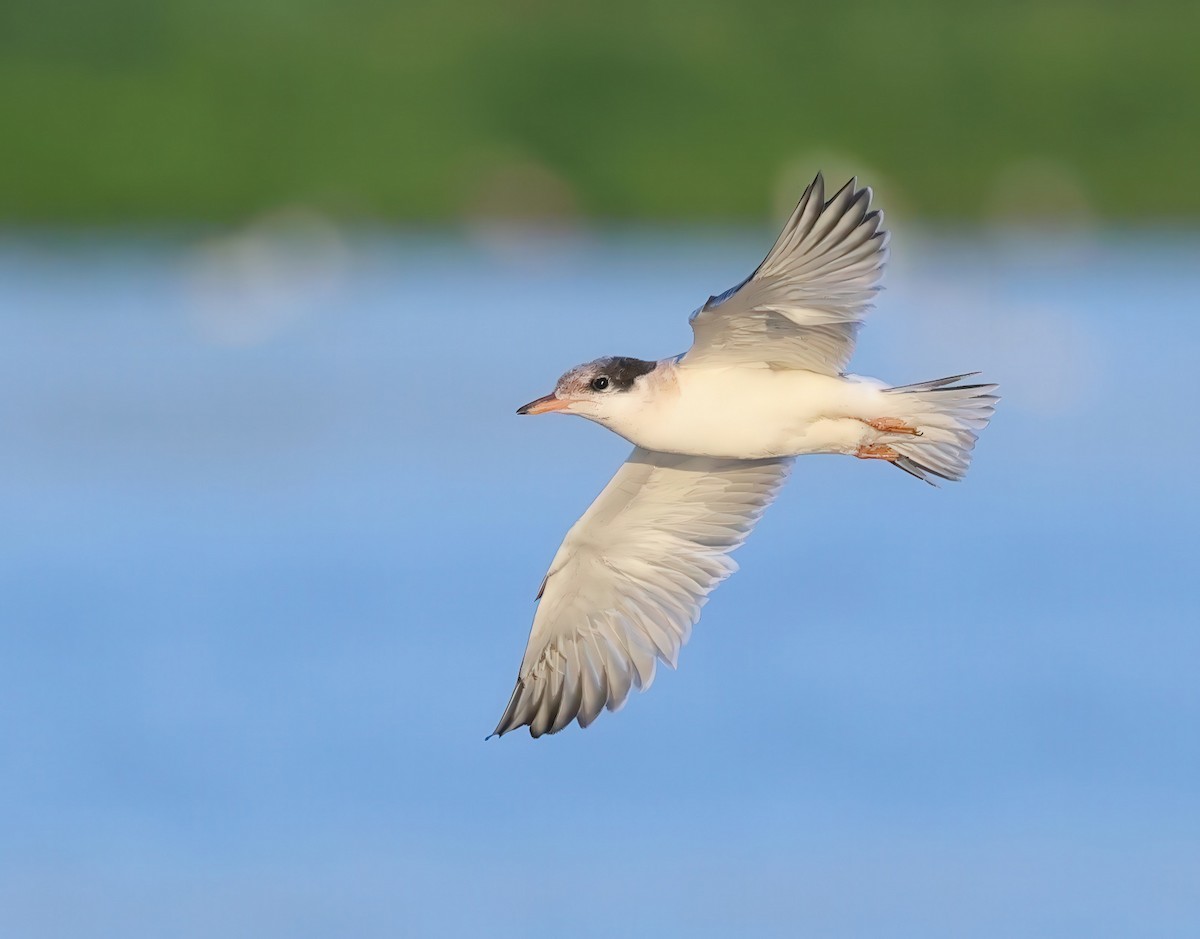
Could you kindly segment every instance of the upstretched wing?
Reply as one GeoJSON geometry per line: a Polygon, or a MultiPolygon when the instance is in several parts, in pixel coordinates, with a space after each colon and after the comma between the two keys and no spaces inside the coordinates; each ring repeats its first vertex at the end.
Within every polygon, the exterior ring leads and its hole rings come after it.
{"type": "Polygon", "coordinates": [[[749,278],[727,292],[710,298],[691,318],[695,341],[680,364],[764,364],[781,368],[805,369],[826,374],[841,374],[850,360],[859,326],[871,304],[887,255],[887,234],[882,228],[882,212],[870,210],[871,189],[857,189],[854,178],[827,202],[820,173],[806,190],[769,255],[749,278]]]}
{"type": "Polygon", "coordinates": [[[585,728],[604,707],[615,711],[625,703],[631,688],[645,689],[652,683],[658,658],[674,667],[708,594],[737,567],[728,555],[742,543],[787,476],[790,459],[741,461],[682,456],[637,449],[569,532],[547,572],[515,690],[494,733],[501,734],[527,724],[533,737],[561,730],[575,718],[585,728]]]}

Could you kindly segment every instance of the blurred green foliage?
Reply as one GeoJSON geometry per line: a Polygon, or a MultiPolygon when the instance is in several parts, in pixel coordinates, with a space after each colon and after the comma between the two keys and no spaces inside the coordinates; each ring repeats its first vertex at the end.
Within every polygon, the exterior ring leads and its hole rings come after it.
{"type": "Polygon", "coordinates": [[[823,154],[861,167],[871,183],[885,178],[912,212],[948,219],[981,217],[1008,167],[1032,159],[1059,168],[1086,195],[1089,211],[1115,219],[1182,217],[1199,213],[1200,69],[1200,3],[1027,0],[802,3],[621,0],[585,4],[560,0],[417,2],[378,0],[0,0],[0,221],[49,223],[239,219],[282,204],[304,204],[341,217],[423,221],[462,217],[487,208],[490,190],[508,186],[505,167],[517,167],[517,194],[549,188],[550,212],[569,205],[594,217],[676,219],[763,217],[787,167],[795,167],[794,197],[823,154]]]}

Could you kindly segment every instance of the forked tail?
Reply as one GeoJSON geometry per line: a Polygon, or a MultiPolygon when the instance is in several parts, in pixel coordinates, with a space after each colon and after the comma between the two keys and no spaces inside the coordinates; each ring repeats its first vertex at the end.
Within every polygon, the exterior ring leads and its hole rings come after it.
{"type": "Polygon", "coordinates": [[[889,444],[902,455],[894,464],[914,476],[936,486],[930,475],[953,481],[962,479],[968,469],[978,432],[987,426],[999,397],[993,393],[998,386],[990,383],[958,384],[979,373],[969,373],[940,379],[887,389],[885,393],[899,397],[894,412],[920,430],[920,434],[889,444]]]}

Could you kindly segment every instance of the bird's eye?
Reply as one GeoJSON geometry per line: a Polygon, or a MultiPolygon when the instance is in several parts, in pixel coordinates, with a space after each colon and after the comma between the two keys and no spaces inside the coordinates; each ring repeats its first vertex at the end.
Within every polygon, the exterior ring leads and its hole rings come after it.
{"type": "Polygon", "coordinates": [[[597,391],[604,391],[609,385],[609,379],[605,376],[599,376],[591,381],[591,388],[597,391]]]}

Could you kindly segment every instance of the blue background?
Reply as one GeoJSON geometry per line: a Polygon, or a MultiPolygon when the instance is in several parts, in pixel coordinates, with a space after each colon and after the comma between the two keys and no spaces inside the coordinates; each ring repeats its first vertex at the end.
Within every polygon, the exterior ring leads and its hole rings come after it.
{"type": "Polygon", "coordinates": [[[10,936],[343,936],[448,935],[1191,936],[1200,934],[1200,630],[1197,626],[1196,238],[1182,235],[898,233],[886,290],[860,344],[854,370],[901,384],[979,367],[1005,394],[966,483],[935,490],[885,466],[835,457],[805,458],[738,558],[743,570],[716,592],[680,663],[619,713],[535,742],[521,733],[484,743],[511,692],[541,577],[562,536],[624,458],[628,445],[586,421],[513,415],[569,366],[604,353],[664,357],[688,346],[687,312],[752,269],[771,240],[768,232],[639,230],[546,234],[479,229],[459,235],[349,234],[307,220],[203,238],[0,236],[0,891],[0,933],[10,936]]]}

